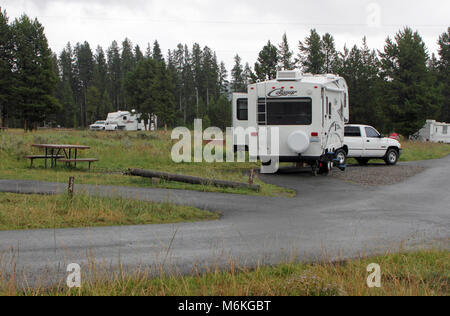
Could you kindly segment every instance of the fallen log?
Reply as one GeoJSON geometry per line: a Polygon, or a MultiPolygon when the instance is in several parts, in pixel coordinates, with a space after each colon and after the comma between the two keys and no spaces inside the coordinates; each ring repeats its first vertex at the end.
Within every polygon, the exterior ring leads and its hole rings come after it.
{"type": "Polygon", "coordinates": [[[136,169],[129,169],[126,175],[134,176],[138,176],[148,178],[156,178],[163,179],[168,181],[172,181],[193,184],[208,185],[212,185],[218,187],[224,187],[237,188],[248,189],[256,191],[260,191],[260,186],[258,185],[227,181],[219,180],[208,179],[197,177],[166,173],[148,170],[136,169]]]}

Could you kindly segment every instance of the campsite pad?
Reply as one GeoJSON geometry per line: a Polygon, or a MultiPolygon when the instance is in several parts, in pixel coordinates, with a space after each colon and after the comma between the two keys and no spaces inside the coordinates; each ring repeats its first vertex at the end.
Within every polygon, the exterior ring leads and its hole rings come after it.
{"type": "Polygon", "coordinates": [[[424,167],[416,166],[396,165],[398,166],[387,166],[383,164],[370,164],[367,166],[349,166],[345,172],[333,171],[333,177],[346,181],[363,185],[375,186],[378,185],[390,185],[402,182],[408,178],[417,175],[426,169],[424,167]]]}

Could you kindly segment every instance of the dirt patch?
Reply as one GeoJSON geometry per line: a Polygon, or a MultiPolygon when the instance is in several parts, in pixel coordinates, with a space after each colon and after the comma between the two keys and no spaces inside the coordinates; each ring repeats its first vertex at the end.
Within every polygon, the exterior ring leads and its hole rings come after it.
{"type": "Polygon", "coordinates": [[[425,167],[415,166],[407,166],[399,165],[395,166],[377,165],[370,165],[366,166],[349,166],[345,172],[334,171],[332,176],[345,181],[369,186],[388,185],[399,183],[424,171],[425,167]]]}

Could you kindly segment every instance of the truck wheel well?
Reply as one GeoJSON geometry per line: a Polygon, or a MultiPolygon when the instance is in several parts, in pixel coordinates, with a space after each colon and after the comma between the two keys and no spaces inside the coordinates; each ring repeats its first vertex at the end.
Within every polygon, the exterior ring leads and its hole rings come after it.
{"type": "Polygon", "coordinates": [[[347,145],[343,146],[342,148],[346,153],[348,156],[349,150],[347,145]]]}
{"type": "Polygon", "coordinates": [[[400,149],[399,148],[395,146],[392,146],[388,148],[387,151],[391,150],[389,149],[393,149],[396,150],[399,154],[400,149]]]}

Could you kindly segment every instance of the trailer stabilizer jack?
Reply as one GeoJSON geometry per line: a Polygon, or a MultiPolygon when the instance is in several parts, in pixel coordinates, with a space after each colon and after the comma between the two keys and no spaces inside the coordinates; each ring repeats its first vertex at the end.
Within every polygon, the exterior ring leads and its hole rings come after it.
{"type": "Polygon", "coordinates": [[[341,171],[345,171],[347,167],[347,165],[345,164],[342,164],[338,165],[338,167],[341,171]]]}

